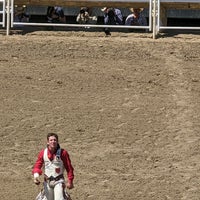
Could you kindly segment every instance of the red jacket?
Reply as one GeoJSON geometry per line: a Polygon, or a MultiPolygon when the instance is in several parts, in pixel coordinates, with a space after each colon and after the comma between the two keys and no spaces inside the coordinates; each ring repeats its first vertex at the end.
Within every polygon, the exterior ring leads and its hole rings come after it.
{"type": "MultiPolygon", "coordinates": [[[[63,149],[61,149],[61,158],[63,162],[65,168],[67,172],[67,174],[68,182],[72,183],[74,178],[73,168],[71,162],[69,155],[67,151],[63,149]]],[[[32,172],[32,174],[37,173],[40,175],[42,174],[42,169],[44,162],[43,156],[44,154],[44,149],[39,152],[38,157],[35,164],[34,165],[32,172]]],[[[56,153],[52,154],[48,149],[48,157],[50,160],[54,160],[53,159],[56,155],[56,153]]]]}

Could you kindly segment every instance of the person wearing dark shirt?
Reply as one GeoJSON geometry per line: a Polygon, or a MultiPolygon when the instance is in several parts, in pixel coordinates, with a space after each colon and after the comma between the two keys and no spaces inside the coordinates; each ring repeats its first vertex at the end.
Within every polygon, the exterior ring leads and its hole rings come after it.
{"type": "Polygon", "coordinates": [[[64,23],[66,22],[66,18],[65,17],[63,8],[58,6],[49,6],[47,9],[47,19],[49,23],[64,23]]]}
{"type": "MultiPolygon", "coordinates": [[[[123,18],[122,14],[120,10],[116,8],[112,8],[104,7],[105,8],[101,9],[104,13],[104,24],[107,25],[123,25],[123,18]]],[[[106,35],[107,36],[111,35],[110,30],[109,28],[105,28],[104,31],[106,35]]]]}

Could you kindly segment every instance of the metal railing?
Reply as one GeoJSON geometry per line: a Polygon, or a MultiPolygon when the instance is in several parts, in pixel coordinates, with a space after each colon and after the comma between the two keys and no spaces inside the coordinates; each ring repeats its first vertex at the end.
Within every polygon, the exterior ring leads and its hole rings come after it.
{"type": "MultiPolygon", "coordinates": [[[[105,28],[113,28],[130,29],[147,29],[150,31],[152,31],[152,0],[127,0],[130,2],[134,2],[132,3],[140,2],[138,3],[144,2],[149,4],[149,21],[148,26],[134,26],[116,25],[111,25],[87,24],[76,24],[58,23],[39,23],[21,22],[15,22],[14,19],[14,0],[6,0],[11,2],[10,4],[9,2],[11,13],[11,20],[10,27],[12,28],[16,26],[46,26],[63,27],[86,27],[105,28]]],[[[124,0],[117,0],[120,2],[124,2],[124,0]]],[[[9,27],[6,28],[9,29],[9,27]]],[[[6,31],[9,32],[9,31],[10,30],[6,31]]],[[[106,3],[106,0],[105,1],[106,3]]]]}
{"type": "Polygon", "coordinates": [[[156,31],[159,32],[161,31],[159,30],[168,30],[166,29],[173,30],[200,30],[200,27],[186,26],[173,26],[161,25],[161,4],[164,3],[173,3],[177,4],[182,3],[195,3],[200,4],[200,0],[158,0],[157,9],[158,9],[157,26],[156,31]]]}
{"type": "MultiPolygon", "coordinates": [[[[155,40],[157,34],[161,31],[159,30],[168,29],[185,29],[196,30],[200,30],[200,27],[173,26],[161,25],[161,17],[163,10],[161,13],[161,8],[162,4],[173,3],[175,9],[178,3],[184,3],[188,4],[193,3],[199,5],[197,6],[199,9],[200,5],[200,0],[126,0],[129,2],[133,3],[133,7],[135,2],[136,3],[147,3],[149,8],[149,21],[148,26],[134,26],[118,25],[114,25],[84,24],[79,24],[57,23],[41,23],[19,22],[15,22],[14,19],[14,1],[16,0],[0,0],[3,4],[3,10],[1,11],[3,15],[1,24],[6,27],[7,33],[8,36],[10,32],[10,28],[12,28],[16,26],[44,26],[65,27],[85,27],[106,28],[110,28],[131,29],[145,29],[151,31],[152,31],[153,37],[155,40]],[[5,15],[7,12],[7,19],[6,26],[5,23],[5,15]],[[7,2],[7,7],[6,5],[7,2]]],[[[121,0],[112,0],[115,1],[122,2],[122,3],[127,1],[121,0]]],[[[106,2],[111,2],[111,0],[103,0],[106,2]]],[[[95,1],[98,2],[98,0],[95,1]]],[[[39,0],[38,3],[39,5],[39,0]]]]}

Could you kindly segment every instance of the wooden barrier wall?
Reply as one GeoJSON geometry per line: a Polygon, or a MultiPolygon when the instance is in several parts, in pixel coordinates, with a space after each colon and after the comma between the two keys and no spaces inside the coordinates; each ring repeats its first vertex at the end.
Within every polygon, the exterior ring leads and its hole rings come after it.
{"type": "Polygon", "coordinates": [[[147,8],[148,8],[149,2],[148,0],[99,0],[101,1],[95,0],[16,0],[13,2],[17,5],[32,5],[51,6],[57,5],[65,7],[79,7],[83,6],[92,7],[120,7],[129,8],[134,6],[135,7],[142,8],[140,7],[147,8]]]}
{"type": "MultiPolygon", "coordinates": [[[[112,7],[120,7],[129,8],[134,6],[135,7],[144,8],[148,8],[149,1],[147,0],[16,0],[14,1],[16,5],[37,5],[46,6],[53,5],[51,6],[57,5],[65,7],[79,7],[83,6],[94,7],[105,7],[103,6],[112,7]]],[[[180,9],[200,9],[200,0],[187,0],[189,1],[183,0],[161,0],[162,6],[165,8],[169,9],[173,8],[180,9]]]]}

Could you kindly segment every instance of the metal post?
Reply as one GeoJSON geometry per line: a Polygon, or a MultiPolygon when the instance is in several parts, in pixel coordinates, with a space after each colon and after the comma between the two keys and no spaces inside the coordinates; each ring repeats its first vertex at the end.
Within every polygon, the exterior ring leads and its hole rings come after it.
{"type": "Polygon", "coordinates": [[[149,31],[152,31],[152,0],[150,0],[149,3],[149,31]]]}
{"type": "Polygon", "coordinates": [[[3,25],[1,26],[5,27],[5,16],[6,4],[5,6],[6,2],[7,1],[3,1],[3,25]]]}
{"type": "Polygon", "coordinates": [[[156,0],[153,0],[153,7],[152,11],[153,25],[153,39],[157,38],[156,37],[156,0]]]}
{"type": "Polygon", "coordinates": [[[10,7],[11,15],[11,21],[10,19],[11,23],[10,21],[10,27],[13,28],[13,24],[14,14],[14,0],[11,0],[11,9],[10,7]]]}
{"type": "Polygon", "coordinates": [[[157,26],[156,30],[158,34],[160,31],[160,24],[161,16],[160,18],[161,12],[160,11],[161,9],[160,4],[160,0],[158,0],[157,5],[157,26]]]}
{"type": "Polygon", "coordinates": [[[7,29],[6,35],[9,35],[10,33],[10,0],[7,0],[7,26],[6,31],[7,29]]]}

